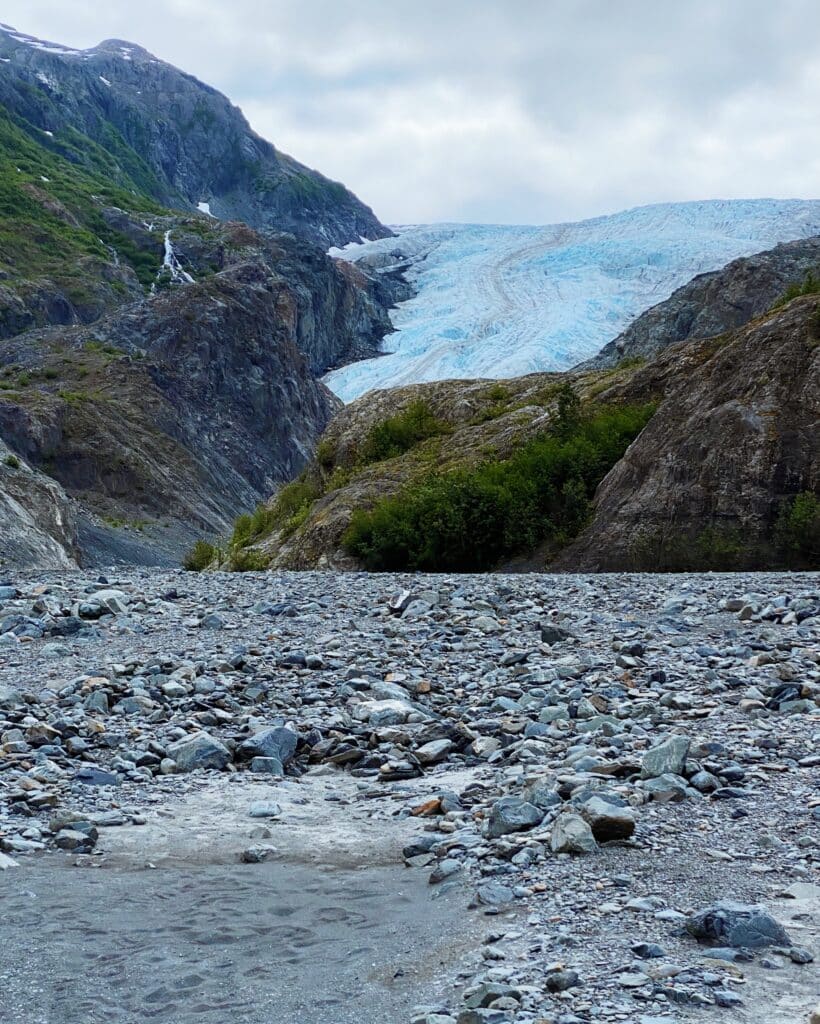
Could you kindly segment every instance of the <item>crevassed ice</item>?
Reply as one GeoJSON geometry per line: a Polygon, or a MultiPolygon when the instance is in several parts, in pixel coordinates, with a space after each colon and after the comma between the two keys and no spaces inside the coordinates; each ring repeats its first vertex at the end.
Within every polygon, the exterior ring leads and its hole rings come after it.
{"type": "Polygon", "coordinates": [[[399,228],[399,237],[331,250],[333,256],[351,261],[397,253],[412,261],[408,275],[418,294],[391,313],[396,332],[384,339],[385,356],[352,364],[326,375],[325,382],[343,401],[351,401],[368,390],[447,378],[510,377],[537,371],[566,369],[595,354],[635,317],[699,273],[716,269],[737,257],[769,248],[780,242],[820,234],[820,201],[762,199],[651,205],[585,221],[537,227],[447,224],[399,228]]]}

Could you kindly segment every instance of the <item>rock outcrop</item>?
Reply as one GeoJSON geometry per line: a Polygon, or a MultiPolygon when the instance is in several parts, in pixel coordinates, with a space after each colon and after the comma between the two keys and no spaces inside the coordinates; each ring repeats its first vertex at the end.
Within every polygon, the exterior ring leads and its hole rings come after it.
{"type": "Polygon", "coordinates": [[[765,549],[783,505],[800,492],[820,492],[820,448],[817,431],[820,407],[820,305],[815,297],[804,297],[722,337],[673,345],[645,366],[565,374],[538,374],[497,383],[446,381],[371,393],[341,410],[328,429],[305,477],[317,496],[293,519],[256,541],[259,552],[275,567],[304,569],[316,567],[359,568],[341,543],[355,510],[369,508],[430,475],[511,456],[526,440],[550,429],[561,384],[570,381],[585,405],[658,403],[654,416],[597,489],[591,526],[559,556],[546,550],[522,558],[520,568],[574,570],[649,569],[662,562],[667,569],[705,531],[741,537],[745,561],[765,566],[771,556],[765,549]],[[358,453],[374,427],[420,400],[443,425],[441,432],[394,457],[363,463],[358,453]]]}
{"type": "MultiPolygon", "coordinates": [[[[53,476],[81,506],[88,552],[94,560],[162,561],[178,558],[196,535],[224,533],[236,516],[299,472],[339,403],[314,375],[369,348],[388,327],[384,310],[369,294],[367,282],[292,236],[261,237],[242,224],[207,224],[196,218],[158,221],[152,234],[171,232],[176,260],[192,280],[174,284],[168,279],[154,297],[124,306],[90,325],[30,331],[0,342],[0,361],[5,389],[0,391],[0,432],[16,453],[53,476]],[[143,550],[126,552],[110,530],[125,529],[143,550]]],[[[119,211],[108,211],[124,231],[149,233],[119,211]]]]}
{"type": "Polygon", "coordinates": [[[605,570],[661,567],[674,549],[691,542],[708,529],[735,533],[748,547],[767,542],[785,500],[800,492],[820,493],[820,305],[815,297],[800,298],[769,315],[720,338],[675,345],[612,392],[611,397],[633,399],[636,395],[658,393],[664,396],[653,419],[598,488],[593,524],[559,559],[556,567],[569,570],[605,570]]]}
{"type": "Polygon", "coordinates": [[[625,360],[653,358],[665,348],[678,342],[714,337],[746,324],[771,308],[789,286],[803,281],[806,275],[820,273],[820,237],[812,237],[783,244],[767,251],[733,261],[720,270],[699,275],[673,293],[670,298],[645,311],[622,333],[604,347],[597,356],[579,365],[576,369],[604,369],[613,367],[625,360]]]}
{"type": "Polygon", "coordinates": [[[79,555],[74,511],[66,494],[57,482],[34,469],[12,451],[0,439],[0,570],[35,565],[52,569],[76,568],[79,555]]]}

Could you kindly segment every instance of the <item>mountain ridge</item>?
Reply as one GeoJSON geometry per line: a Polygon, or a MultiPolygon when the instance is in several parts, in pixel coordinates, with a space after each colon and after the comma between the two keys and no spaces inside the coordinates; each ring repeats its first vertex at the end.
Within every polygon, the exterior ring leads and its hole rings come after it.
{"type": "Polygon", "coordinates": [[[344,187],[282,153],[252,130],[241,111],[216,89],[132,43],[112,39],[84,51],[47,43],[0,25],[0,103],[18,115],[43,143],[82,162],[72,131],[115,151],[138,177],[142,191],[164,205],[192,209],[207,204],[212,214],[226,220],[241,220],[259,230],[289,231],[324,247],[390,235],[371,210],[344,187]]]}

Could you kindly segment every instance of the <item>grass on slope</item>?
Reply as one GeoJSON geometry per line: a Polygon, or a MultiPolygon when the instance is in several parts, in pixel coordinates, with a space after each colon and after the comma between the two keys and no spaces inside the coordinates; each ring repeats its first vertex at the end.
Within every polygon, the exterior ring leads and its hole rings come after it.
{"type": "Polygon", "coordinates": [[[575,537],[589,519],[591,499],[598,484],[648,422],[655,405],[606,407],[584,415],[570,387],[559,397],[559,413],[551,432],[526,442],[510,459],[446,473],[432,472],[404,488],[398,495],[381,500],[372,510],[355,512],[343,542],[347,550],[371,571],[488,571],[512,556],[528,553],[545,542],[559,548],[575,537]]]}
{"type": "Polygon", "coordinates": [[[162,245],[158,238],[156,252],[145,253],[126,236],[108,226],[100,212],[101,206],[113,206],[132,211],[136,209],[149,215],[166,212],[136,187],[128,190],[112,183],[111,155],[72,129],[65,130],[53,142],[55,148],[62,144],[85,147],[84,156],[99,168],[95,174],[33,140],[31,134],[37,130],[20,124],[6,111],[0,108],[0,266],[9,284],[49,276],[70,295],[73,288],[82,293],[88,272],[88,257],[97,258],[101,263],[111,263],[110,246],[116,249],[120,257],[132,266],[144,286],[150,285],[162,261],[162,245]]]}

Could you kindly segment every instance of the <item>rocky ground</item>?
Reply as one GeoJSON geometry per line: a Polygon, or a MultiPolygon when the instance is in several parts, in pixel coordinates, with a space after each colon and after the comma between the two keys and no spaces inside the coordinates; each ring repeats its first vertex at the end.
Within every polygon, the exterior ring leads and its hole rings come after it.
{"type": "Polygon", "coordinates": [[[710,1021],[808,1024],[817,1001],[820,895],[816,870],[820,835],[820,576],[806,575],[392,577],[311,573],[204,575],[134,569],[113,572],[19,573],[0,580],[0,851],[3,1019],[11,1024],[257,1022],[462,1024],[710,1021]]]}

